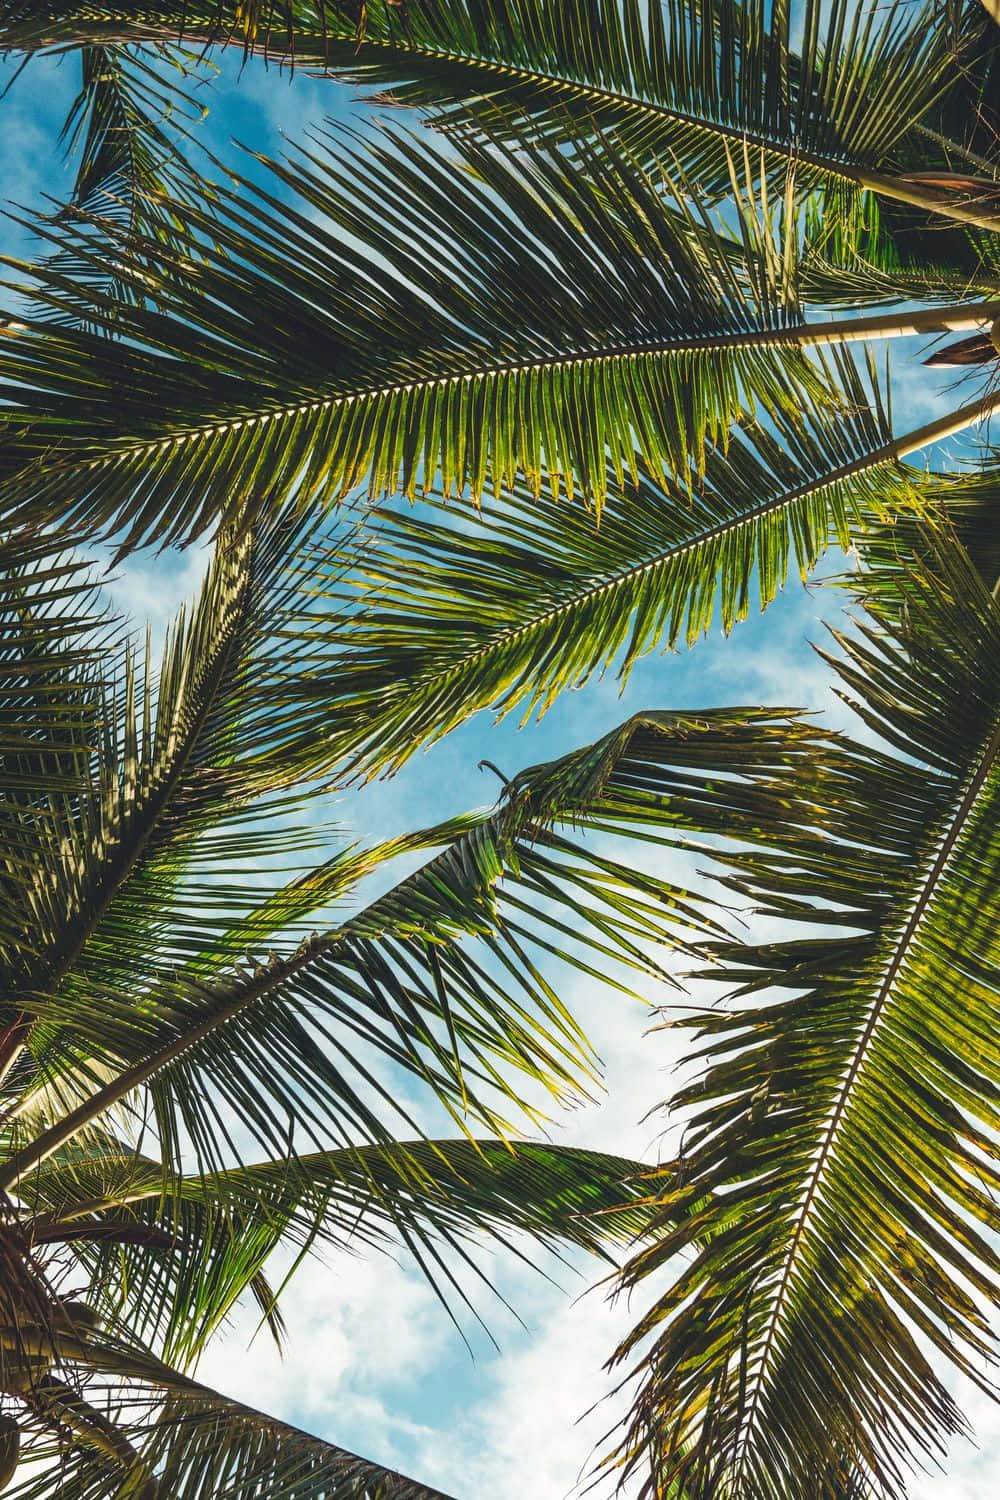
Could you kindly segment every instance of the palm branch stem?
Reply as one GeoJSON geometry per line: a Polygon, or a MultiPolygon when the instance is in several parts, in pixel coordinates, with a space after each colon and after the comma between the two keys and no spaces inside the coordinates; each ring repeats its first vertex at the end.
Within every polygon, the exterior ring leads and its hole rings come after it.
{"type": "Polygon", "coordinates": [[[825,1171],[847,1109],[870,1052],[871,1043],[882,1018],[895,981],[978,798],[1000,755],[1000,720],[983,749],[957,809],[942,834],[937,855],[917,895],[904,926],[894,946],[848,1068],[839,1087],[820,1148],[811,1169],[769,1317],[762,1352],[754,1374],[735,1467],[737,1490],[742,1477],[751,1435],[768,1368],[768,1362],[814,1204],[821,1191],[825,1171]]]}
{"type": "MultiPolygon", "coordinates": [[[[994,200],[997,206],[986,210],[953,202],[922,190],[916,185],[864,169],[849,167],[840,167],[840,175],[863,189],[930,213],[994,233],[1000,232],[1000,184],[998,184],[994,200]]],[[[803,159],[808,159],[808,153],[803,153],[803,159]]],[[[818,161],[814,165],[826,165],[818,161]]]]}
{"type": "MultiPolygon", "coordinates": [[[[355,35],[351,48],[355,67],[362,65],[366,53],[398,54],[401,64],[413,56],[432,64],[453,64],[503,78],[510,83],[544,87],[566,87],[571,81],[574,94],[598,107],[622,107],[683,126],[703,128],[738,147],[777,152],[801,165],[919,209],[992,232],[1000,231],[1000,184],[997,191],[997,205],[991,210],[952,202],[932,189],[926,192],[918,185],[797,146],[793,148],[760,132],[705,119],[687,111],[561,75],[464,52],[451,52],[415,42],[355,35]]],[[[152,20],[120,18],[93,20],[83,15],[73,18],[72,45],[130,45],[181,40],[195,46],[237,46],[245,55],[249,49],[246,36],[237,30],[165,25],[152,20]]],[[[270,37],[261,49],[267,61],[277,64],[330,69],[331,42],[347,40],[290,26],[282,42],[270,37]]],[[[66,49],[67,39],[57,31],[52,36],[37,38],[3,50],[42,50],[48,47],[66,49]]],[[[1000,0],[989,0],[987,7],[1000,5],[1000,0]]]]}
{"type": "Polygon", "coordinates": [[[24,1012],[17,1015],[0,1036],[0,1090],[5,1080],[15,1063],[23,1045],[24,1012]]]}
{"type": "Polygon", "coordinates": [[[927,446],[955,435],[1000,411],[1000,389],[994,389],[988,395],[892,440],[875,454],[869,455],[834,476],[839,479],[892,458],[902,458],[927,446]]]}
{"type": "Polygon", "coordinates": [[[992,300],[976,304],[960,303],[938,308],[929,308],[889,315],[879,314],[866,317],[826,320],[790,330],[782,330],[771,336],[775,341],[795,343],[803,347],[855,341],[975,330],[989,325],[1000,316],[1000,301],[992,300]]]}
{"type": "Polygon", "coordinates": [[[122,1429],[113,1423],[70,1386],[52,1376],[47,1376],[38,1389],[31,1394],[30,1403],[34,1411],[45,1421],[55,1422],[59,1427],[69,1428],[77,1439],[96,1451],[119,1471],[126,1471],[140,1464],[140,1457],[122,1429]]]}
{"type": "MultiPolygon", "coordinates": [[[[827,320],[814,323],[681,338],[674,336],[641,344],[597,348],[579,348],[556,357],[545,355],[534,359],[481,365],[478,369],[442,375],[425,382],[428,389],[442,390],[500,375],[518,375],[534,369],[575,368],[582,360],[594,366],[634,361],[649,355],[681,355],[748,348],[786,346],[812,347],[868,339],[975,330],[992,323],[1000,314],[1000,300],[971,305],[964,303],[913,312],[827,320]]],[[[263,415],[226,417],[160,437],[137,441],[119,452],[155,454],[190,442],[193,432],[202,437],[322,411],[333,411],[363,396],[389,397],[414,389],[413,381],[374,384],[338,395],[318,396],[290,405],[270,407],[263,415]]],[[[103,456],[84,461],[83,469],[99,469],[107,462],[103,456]]]]}

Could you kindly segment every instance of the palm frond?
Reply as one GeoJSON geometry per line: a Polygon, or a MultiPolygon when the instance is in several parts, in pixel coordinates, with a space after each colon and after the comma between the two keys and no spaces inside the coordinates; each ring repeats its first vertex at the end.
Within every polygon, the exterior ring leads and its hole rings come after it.
{"type": "MultiPolygon", "coordinates": [[[[327,140],[283,164],[271,163],[273,194],[245,181],[210,213],[184,208],[192,248],[185,257],[148,241],[130,276],[134,298],[93,299],[87,317],[101,332],[29,322],[12,342],[4,368],[5,503],[11,516],[105,528],[128,544],[189,539],[222,518],[246,527],[287,500],[329,502],[365,483],[370,492],[482,493],[517,479],[603,502],[609,464],[620,482],[638,454],[651,474],[684,473],[747,407],[790,413],[816,402],[838,402],[794,341],[806,328],[794,302],[795,193],[775,204],[746,162],[732,163],[741,198],[740,239],[685,199],[684,181],[650,176],[610,138],[590,147],[586,173],[552,150],[521,159],[469,144],[459,166],[451,152],[384,131],[378,143],[327,140]]],[[[42,271],[33,294],[51,309],[79,308],[80,287],[42,271]]],[[[74,254],[104,264],[103,229],[74,231],[74,254]]]]}
{"type": "MultiPolygon", "coordinates": [[[[988,591],[994,592],[1000,581],[1000,540],[996,527],[997,506],[1000,495],[1000,476],[995,449],[983,445],[979,451],[977,464],[966,469],[927,474],[923,490],[926,503],[924,514],[900,513],[884,524],[875,524],[857,543],[862,563],[867,558],[882,572],[905,570],[914,556],[925,563],[933,559],[933,522],[938,521],[958,540],[988,591]]],[[[857,575],[836,580],[853,593],[858,585],[857,575]]]]}
{"type": "Polygon", "coordinates": [[[175,1363],[197,1356],[221,1320],[248,1289],[271,1315],[276,1302],[259,1279],[278,1245],[306,1250],[314,1244],[344,1250],[405,1248],[451,1312],[452,1303],[472,1305],[468,1279],[492,1286],[472,1247],[490,1239],[531,1263],[538,1252],[573,1245],[607,1258],[610,1244],[624,1245],[640,1236],[649,1216],[643,1164],[584,1150],[549,1145],[462,1139],[352,1148],[238,1167],[204,1177],[174,1177],[158,1162],[110,1142],[59,1155],[32,1176],[23,1195],[35,1243],[66,1241],[87,1278],[88,1297],[116,1327],[121,1322],[175,1363]]]}
{"type": "Polygon", "coordinates": [[[64,126],[63,137],[68,154],[77,160],[76,179],[67,209],[119,223],[129,238],[144,231],[171,233],[167,197],[183,196],[189,172],[179,151],[177,133],[203,112],[174,80],[175,73],[185,78],[196,61],[177,48],[161,48],[147,56],[138,51],[112,46],[81,49],[81,86],[64,126]],[[168,118],[173,122],[174,134],[163,128],[168,118]]]}
{"type": "Polygon", "coordinates": [[[450,1500],[441,1492],[245,1406],[183,1376],[132,1342],[63,1340],[63,1361],[72,1364],[72,1380],[46,1376],[26,1398],[30,1417],[23,1452],[28,1473],[8,1494],[14,1500],[44,1500],[56,1484],[62,1500],[112,1500],[129,1494],[155,1500],[272,1500],[277,1494],[290,1500],[450,1500]]]}
{"type": "MultiPolygon", "coordinates": [[[[723,858],[727,884],[762,913],[816,934],[716,945],[713,978],[731,986],[729,998],[696,1019],[698,1076],[673,1101],[688,1116],[680,1159],[663,1179],[664,1228],[655,1247],[636,1256],[624,1277],[633,1292],[685,1251],[690,1253],[617,1353],[620,1360],[637,1353],[641,1384],[626,1445],[634,1465],[648,1433],[695,1500],[722,1492],[743,1500],[816,1493],[831,1456],[849,1453],[882,1496],[903,1495],[908,1461],[938,1452],[963,1421],[931,1354],[983,1385],[995,1348],[986,1309],[996,1298],[1000,1261],[990,1230],[995,1223],[998,1054],[995,1039],[1000,980],[997,809],[1000,744],[1000,610],[960,546],[942,534],[926,536],[921,556],[886,537],[871,542],[867,623],[841,641],[837,668],[847,699],[881,744],[830,737],[766,790],[783,789],[783,812],[728,828],[728,837],[751,842],[723,858]]],[[[698,795],[709,799],[719,772],[705,761],[698,795]]],[[[760,796],[760,778],[747,767],[740,797],[760,796]]],[[[782,731],[763,732],[781,753],[782,731]]]]}
{"type": "MultiPolygon", "coordinates": [[[[914,124],[927,114],[936,128],[944,124],[934,106],[981,54],[986,20],[973,24],[968,10],[893,3],[859,9],[847,0],[807,0],[803,11],[764,0],[715,0],[709,9],[691,0],[411,0],[371,0],[320,5],[303,0],[287,5],[149,7],[61,5],[41,7],[10,0],[0,9],[0,47],[27,50],[107,39],[226,41],[379,87],[395,102],[423,106],[440,126],[493,131],[518,117],[512,136],[521,146],[549,139],[562,143],[598,128],[626,134],[635,152],[671,153],[726,190],[726,150],[737,142],[835,180],[849,180],[859,165],[883,170],[913,155],[914,124]]],[[[953,149],[960,149],[970,124],[959,117],[953,149]]]]}
{"type": "MultiPolygon", "coordinates": [[[[285,568],[286,550],[301,533],[295,531],[219,547],[195,609],[181,615],[168,639],[157,679],[129,642],[107,644],[96,685],[70,680],[66,692],[89,694],[88,737],[64,763],[55,787],[47,771],[60,749],[46,742],[44,713],[31,731],[40,753],[30,761],[36,778],[24,796],[10,798],[5,818],[11,842],[22,850],[10,873],[21,872],[14,911],[17,928],[3,947],[5,1004],[16,1011],[19,999],[56,989],[71,969],[79,982],[91,971],[106,983],[119,973],[142,974],[142,964],[158,952],[154,930],[168,918],[180,875],[192,857],[239,853],[245,832],[227,847],[223,833],[207,844],[204,837],[214,825],[246,815],[246,806],[329,766],[318,721],[309,722],[306,703],[293,712],[280,680],[292,661],[298,674],[310,652],[310,626],[302,572],[285,568]]],[[[63,607],[62,573],[52,569],[52,580],[25,585],[18,572],[11,576],[11,673],[54,705],[65,653],[50,662],[50,630],[68,638],[71,661],[80,654],[80,622],[70,613],[56,615],[47,589],[63,607]],[[30,656],[28,631],[41,639],[39,667],[30,656]]],[[[23,695],[12,698],[12,711],[24,714],[23,695]]],[[[268,836],[258,831],[251,846],[260,851],[268,836]]],[[[18,766],[11,761],[11,786],[17,786],[18,766]]],[[[180,899],[190,904],[195,895],[189,888],[180,899]]]]}
{"type": "Polygon", "coordinates": [[[749,613],[754,589],[765,607],[784,583],[790,562],[804,579],[832,537],[846,548],[880,517],[922,512],[937,496],[927,475],[900,464],[889,437],[882,397],[845,357],[833,366],[846,409],[829,418],[820,410],[731,429],[726,445],[709,452],[702,476],[657,482],[640,471],[639,484],[610,489],[600,520],[518,487],[490,505],[488,517],[472,522],[444,504],[410,513],[384,508],[358,539],[358,558],[343,593],[345,612],[334,621],[345,645],[337,670],[344,703],[351,709],[342,752],[365,775],[396,768],[420,746],[447,732],[477,710],[543,712],[560,693],[617,663],[623,681],[644,651],[696,640],[717,617],[726,632],[749,613]]]}
{"type": "Polygon", "coordinates": [[[0,863],[0,890],[0,952],[25,942],[31,892],[38,879],[39,842],[54,834],[62,804],[76,792],[102,730],[107,652],[113,650],[117,627],[102,607],[86,566],[70,555],[54,555],[50,538],[23,535],[5,539],[0,549],[0,863]]]}
{"type": "Polygon", "coordinates": [[[300,821],[307,786],[332,767],[337,684],[323,669],[325,642],[314,615],[313,589],[331,586],[340,568],[337,541],[278,518],[275,531],[219,545],[195,605],[182,612],[168,636],[158,672],[113,621],[104,626],[87,597],[87,573],[75,564],[13,567],[8,576],[5,697],[0,698],[0,731],[11,730],[5,758],[6,790],[0,812],[6,896],[0,927],[4,1089],[38,1120],[76,1104],[108,1076],[93,1052],[49,1054],[47,1022],[39,1019],[39,998],[86,1009],[88,993],[131,995],[134,1005],[150,981],[177,962],[202,975],[284,929],[286,936],[407,840],[371,851],[343,851],[318,869],[286,878],[322,841],[320,828],[300,821]],[[34,716],[26,737],[24,714],[34,716]]]}
{"type": "Polygon", "coordinates": [[[808,205],[805,242],[800,264],[800,291],[804,298],[829,305],[870,306],[903,302],[957,300],[992,294],[1000,283],[1000,235],[964,226],[929,226],[925,216],[898,204],[889,205],[867,192],[839,189],[808,205]]]}
{"type": "Polygon", "coordinates": [[[182,6],[119,3],[86,5],[58,0],[52,5],[33,0],[4,0],[0,9],[0,49],[13,51],[64,50],[88,44],[169,43],[179,37],[194,46],[235,43],[249,56],[253,51],[280,59],[295,57],[297,45],[301,62],[316,63],[324,54],[324,48],[354,46],[365,35],[365,10],[381,9],[384,0],[375,0],[371,7],[363,0],[295,0],[279,4],[271,0],[252,0],[248,3],[198,3],[182,6]]]}
{"type": "Polygon", "coordinates": [[[451,131],[502,131],[519,145],[571,140],[574,132],[613,127],[639,156],[657,159],[668,153],[683,162],[704,189],[727,190],[726,148],[737,142],[821,179],[852,179],[852,168],[870,166],[882,174],[909,155],[913,127],[955,81],[957,56],[974,52],[983,27],[966,36],[936,7],[823,5],[807,0],[799,13],[765,0],[722,0],[707,8],[687,0],[530,0],[514,5],[508,0],[434,0],[414,7],[410,77],[394,83],[400,72],[398,29],[388,22],[384,41],[369,27],[351,77],[388,86],[392,101],[428,108],[433,122],[451,131]]]}
{"type": "Polygon", "coordinates": [[[441,853],[347,921],[260,960],[255,954],[206,974],[200,962],[150,976],[138,1004],[133,987],[98,982],[25,1001],[45,1044],[34,1058],[41,1077],[82,1053],[115,1068],[116,1078],[7,1158],[0,1179],[9,1187],[75,1135],[77,1130],[141,1088],[148,1092],[167,1159],[181,1160],[178,1133],[182,1128],[205,1171],[216,1165],[228,1107],[266,1150],[284,1153],[292,1119],[313,1137],[387,1142],[385,1118],[407,1116],[391,1085],[368,1072],[363,1047],[418,1078],[458,1120],[470,1115],[503,1128],[490,1097],[525,1106],[514,1079],[528,1077],[560,1096],[587,1075],[587,1049],[539,964],[546,956],[614,981],[620,965],[661,976],[654,945],[695,942],[705,923],[681,889],[641,870],[628,850],[620,861],[584,841],[588,829],[656,843],[672,816],[655,785],[670,786],[671,728],[686,721],[669,716],[631,721],[595,745],[524,773],[509,784],[495,811],[474,814],[425,831],[420,840],[441,853]],[[649,784],[631,782],[639,767],[649,784]]]}

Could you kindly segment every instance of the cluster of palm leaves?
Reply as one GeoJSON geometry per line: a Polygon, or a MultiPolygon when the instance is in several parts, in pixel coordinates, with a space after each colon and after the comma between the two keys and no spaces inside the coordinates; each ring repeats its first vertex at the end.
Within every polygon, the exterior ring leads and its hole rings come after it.
{"type": "Polygon", "coordinates": [[[977,0],[266,0],[0,1],[0,45],[30,82],[37,55],[75,54],[82,83],[65,133],[79,165],[72,197],[33,223],[41,250],[31,265],[8,262],[0,351],[0,969],[0,1472],[17,1499],[440,1500],[437,1491],[244,1407],[196,1381],[198,1356],[236,1306],[250,1298],[280,1340],[281,1310],[267,1262],[318,1247],[403,1245],[449,1304],[465,1299],[478,1241],[577,1247],[614,1259],[639,1321],[610,1361],[629,1383],[631,1412],[602,1461],[634,1494],[668,1500],[893,1500],[964,1424],[952,1374],[994,1391],[1000,1136],[1000,466],[987,421],[1000,407],[1000,28],[977,0]],[[331,855],[311,816],[322,790],[386,774],[482,709],[531,715],[596,674],[737,623],[835,545],[858,549],[857,621],[826,656],[860,728],[852,739],[784,707],[640,712],[602,740],[512,777],[493,808],[331,855]],[[725,999],[678,1012],[692,1062],[669,1108],[683,1127],[677,1157],[656,1167],[526,1140],[546,1091],[555,1104],[587,1093],[596,1062],[559,993],[581,971],[638,993],[681,965],[725,999]],[[242,170],[203,151],[189,85],[213,46],[234,48],[247,68],[309,69],[399,107],[361,137],[330,127],[242,170]],[[101,595],[98,559],[211,539],[205,583],[155,654],[101,595]],[[877,351],[904,336],[962,374],[946,415],[897,431],[877,351]],[[414,1090],[455,1128],[430,1140],[405,1103],[414,1090]],[[692,851],[711,865],[725,900],[683,884],[692,851]],[[979,444],[958,470],[933,445],[968,428],[979,444]],[[764,915],[770,942],[732,924],[738,907],[764,915]],[[373,878],[382,894],[345,912],[353,888],[373,878]]]}

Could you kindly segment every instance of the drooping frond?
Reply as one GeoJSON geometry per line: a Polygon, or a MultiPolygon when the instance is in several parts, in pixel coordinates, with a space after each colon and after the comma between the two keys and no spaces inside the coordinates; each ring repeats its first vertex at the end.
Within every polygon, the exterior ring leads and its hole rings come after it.
{"type": "Polygon", "coordinates": [[[548,1145],[460,1139],[360,1147],[235,1168],[203,1177],[174,1177],[160,1164],[110,1140],[58,1155],[31,1176],[22,1194],[35,1243],[65,1243],[86,1276],[89,1300],[119,1327],[119,1320],[174,1361],[196,1357],[223,1317],[249,1288],[271,1315],[275,1305],[260,1277],[277,1246],[305,1249],[314,1244],[350,1251],[402,1247],[413,1256],[447,1306],[471,1302],[470,1279],[491,1285],[473,1247],[490,1238],[530,1262],[542,1250],[574,1245],[599,1255],[639,1237],[649,1217],[641,1164],[582,1150],[548,1145]]]}
{"type": "MultiPolygon", "coordinates": [[[[850,1454],[881,1496],[902,1496],[908,1459],[936,1453],[962,1420],[932,1355],[981,1384],[996,1352],[987,1309],[997,1296],[1000,1258],[990,1231],[995,1224],[998,1055],[1000,839],[1000,609],[956,541],[928,534],[920,553],[885,536],[869,543],[868,621],[841,644],[837,667],[846,697],[884,747],[832,737],[766,784],[783,806],[749,823],[732,818],[727,833],[743,845],[724,857],[728,885],[767,917],[794,924],[785,936],[716,945],[712,977],[730,983],[730,996],[697,1018],[697,1076],[673,1100],[688,1117],[680,1157],[663,1179],[664,1227],[656,1245],[634,1258],[624,1278],[634,1295],[667,1266],[670,1285],[647,1310],[617,1356],[638,1355],[639,1390],[626,1447],[636,1465],[648,1435],[694,1499],[774,1500],[792,1493],[827,1497],[823,1476],[831,1456],[850,1454]]],[[[726,787],[706,757],[696,782],[701,799],[756,799],[765,788],[751,765],[726,787]]],[[[769,726],[760,736],[781,755],[785,735],[769,726]]]]}
{"type": "Polygon", "coordinates": [[[13,1500],[48,1500],[54,1483],[62,1500],[115,1500],[131,1494],[150,1500],[305,1500],[450,1500],[437,1490],[238,1403],[172,1370],[136,1343],[93,1337],[59,1339],[60,1373],[42,1376],[26,1398],[31,1421],[24,1450],[26,1474],[7,1494],[13,1500]]]}
{"type": "MultiPolygon", "coordinates": [[[[189,256],[148,241],[131,273],[135,300],[93,299],[88,318],[98,331],[28,324],[5,352],[2,419],[7,436],[1,497],[8,515],[106,528],[129,543],[189,539],[222,518],[247,526],[291,497],[300,505],[338,499],[362,483],[372,492],[482,493],[525,476],[532,488],[579,489],[600,507],[610,467],[620,480],[639,457],[651,474],[684,473],[748,406],[778,413],[838,400],[795,343],[805,328],[794,299],[795,195],[774,205],[745,160],[732,163],[744,213],[735,249],[719,223],[685,203],[683,182],[647,174],[624,149],[607,139],[591,147],[585,172],[552,151],[521,159],[469,144],[460,160],[407,134],[384,134],[378,143],[325,142],[272,169],[274,196],[248,183],[220,197],[214,213],[183,209],[192,239],[189,256]]],[[[41,272],[34,295],[53,310],[79,307],[79,291],[41,272]]],[[[82,228],[73,237],[74,253],[103,265],[103,230],[82,228]]]]}

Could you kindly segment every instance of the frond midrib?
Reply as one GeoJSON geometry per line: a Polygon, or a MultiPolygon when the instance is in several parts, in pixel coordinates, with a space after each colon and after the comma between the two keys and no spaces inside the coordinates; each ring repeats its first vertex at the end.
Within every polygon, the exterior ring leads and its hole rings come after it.
{"type": "Polygon", "coordinates": [[[747,1418],[742,1431],[734,1478],[738,1486],[743,1474],[750,1439],[763,1388],[769,1358],[775,1342],[796,1265],[816,1201],[820,1197],[836,1142],[891,997],[895,980],[922,925],[979,798],[1000,757],[1000,720],[998,716],[969,776],[957,808],[941,831],[934,860],[922,881],[905,924],[894,942],[865,1024],[836,1096],[797,1215],[794,1233],[786,1255],[767,1328],[763,1348],[754,1373],[747,1418]]]}
{"type": "Polygon", "coordinates": [[[810,325],[793,325],[783,329],[755,329],[685,338],[675,336],[638,344],[611,344],[595,350],[579,349],[554,356],[543,356],[527,361],[481,365],[436,376],[369,386],[269,407],[263,411],[249,411],[158,437],[135,441],[106,435],[109,446],[105,453],[78,461],[68,457],[48,466],[40,459],[20,472],[56,473],[62,469],[91,470],[115,464],[125,458],[144,455],[244,429],[328,411],[359,401],[381,399],[420,390],[431,390],[485,380],[497,376],[516,376],[535,370],[556,370],[583,364],[592,365],[625,362],[648,357],[718,352],[733,349],[797,344],[810,325]]]}
{"type": "Polygon", "coordinates": [[[529,620],[498,633],[452,666],[419,678],[419,687],[428,688],[454,677],[488,656],[502,650],[527,635],[603,594],[617,589],[683,556],[755,523],[770,514],[818,493],[830,486],[892,460],[881,447],[813,482],[795,487],[736,516],[704,529],[694,537],[662,549],[642,561],[608,575],[596,575],[585,587],[567,595],[529,620]]]}

